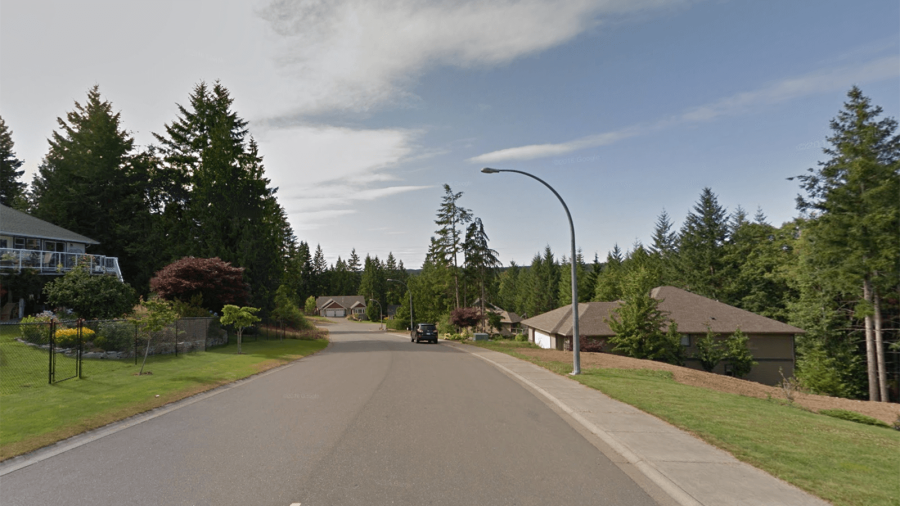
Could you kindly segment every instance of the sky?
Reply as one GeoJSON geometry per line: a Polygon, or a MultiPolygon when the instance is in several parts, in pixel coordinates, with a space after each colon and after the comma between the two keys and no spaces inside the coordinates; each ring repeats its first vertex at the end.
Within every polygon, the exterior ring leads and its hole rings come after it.
{"type": "Polygon", "coordinates": [[[569,253],[570,235],[564,210],[550,191],[532,179],[515,173],[482,174],[481,167],[526,171],[548,182],[567,203],[574,222],[577,246],[589,261],[618,245],[625,251],[637,243],[649,244],[656,220],[664,210],[678,228],[707,186],[730,213],[740,206],[752,216],[760,208],[774,226],[795,218],[798,183],[787,180],[824,160],[830,121],[841,109],[851,86],[856,85],[892,118],[900,112],[900,3],[890,0],[831,1],[541,0],[460,2],[305,0],[157,0],[153,2],[4,0],[0,4],[0,113],[9,127],[29,182],[40,164],[57,123],[96,83],[141,147],[176,119],[194,86],[219,80],[234,96],[234,108],[259,144],[266,170],[299,240],[321,246],[329,263],[356,253],[384,258],[391,252],[409,268],[420,268],[437,225],[433,222],[446,185],[463,194],[458,203],[480,218],[502,263],[527,263],[548,244],[558,257],[569,253]]]}

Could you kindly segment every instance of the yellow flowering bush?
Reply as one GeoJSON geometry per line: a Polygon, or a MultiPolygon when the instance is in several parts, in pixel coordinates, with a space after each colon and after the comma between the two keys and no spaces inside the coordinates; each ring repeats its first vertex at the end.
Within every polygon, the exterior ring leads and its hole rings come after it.
{"type": "MultiPolygon", "coordinates": [[[[55,345],[62,348],[68,348],[75,347],[78,343],[78,330],[74,328],[70,329],[61,329],[56,331],[54,335],[55,345]]],[[[86,327],[82,328],[82,338],[85,342],[92,341],[95,334],[94,331],[86,327]]]]}

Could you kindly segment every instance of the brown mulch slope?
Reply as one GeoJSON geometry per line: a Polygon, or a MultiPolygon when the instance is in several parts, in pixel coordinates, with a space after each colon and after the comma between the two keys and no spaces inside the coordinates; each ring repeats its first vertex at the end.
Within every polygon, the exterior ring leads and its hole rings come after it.
{"type": "MultiPolygon", "coordinates": [[[[723,392],[765,399],[769,396],[776,399],[785,399],[784,391],[779,387],[769,386],[754,382],[649,360],[643,360],[603,353],[580,353],[582,368],[637,369],[664,370],[672,372],[674,380],[682,384],[715,390],[723,392]]],[[[853,400],[812,394],[796,393],[794,403],[816,412],[826,409],[840,409],[852,411],[869,416],[890,424],[897,420],[900,413],[900,404],[853,400]]],[[[522,348],[515,350],[523,355],[546,361],[571,362],[573,353],[554,350],[542,350],[522,348]]]]}

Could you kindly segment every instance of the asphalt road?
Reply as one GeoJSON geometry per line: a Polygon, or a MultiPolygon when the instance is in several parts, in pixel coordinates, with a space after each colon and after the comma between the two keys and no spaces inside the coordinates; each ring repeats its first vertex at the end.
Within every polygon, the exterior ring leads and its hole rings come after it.
{"type": "Polygon", "coordinates": [[[374,331],[374,325],[343,322],[330,327],[333,343],[327,350],[260,377],[0,477],[0,503],[4,506],[45,504],[86,505],[354,505],[359,504],[458,505],[656,505],[661,493],[625,467],[614,463],[615,456],[521,384],[476,357],[444,345],[410,343],[409,339],[374,331]]]}

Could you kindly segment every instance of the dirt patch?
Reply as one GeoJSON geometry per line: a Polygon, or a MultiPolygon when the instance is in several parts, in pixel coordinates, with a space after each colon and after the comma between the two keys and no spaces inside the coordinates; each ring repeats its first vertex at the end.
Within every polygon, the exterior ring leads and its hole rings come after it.
{"type": "MultiPolygon", "coordinates": [[[[771,398],[785,400],[785,394],[781,388],[712,373],[648,360],[643,360],[603,353],[580,352],[582,368],[633,369],[643,369],[671,371],[675,381],[686,385],[710,389],[723,392],[764,399],[771,398]]],[[[900,405],[891,403],[864,401],[801,393],[796,393],[794,403],[815,412],[827,409],[842,409],[856,412],[892,424],[900,413],[900,405]]],[[[572,362],[572,353],[563,351],[520,348],[515,351],[523,355],[545,361],[572,362]]]]}

